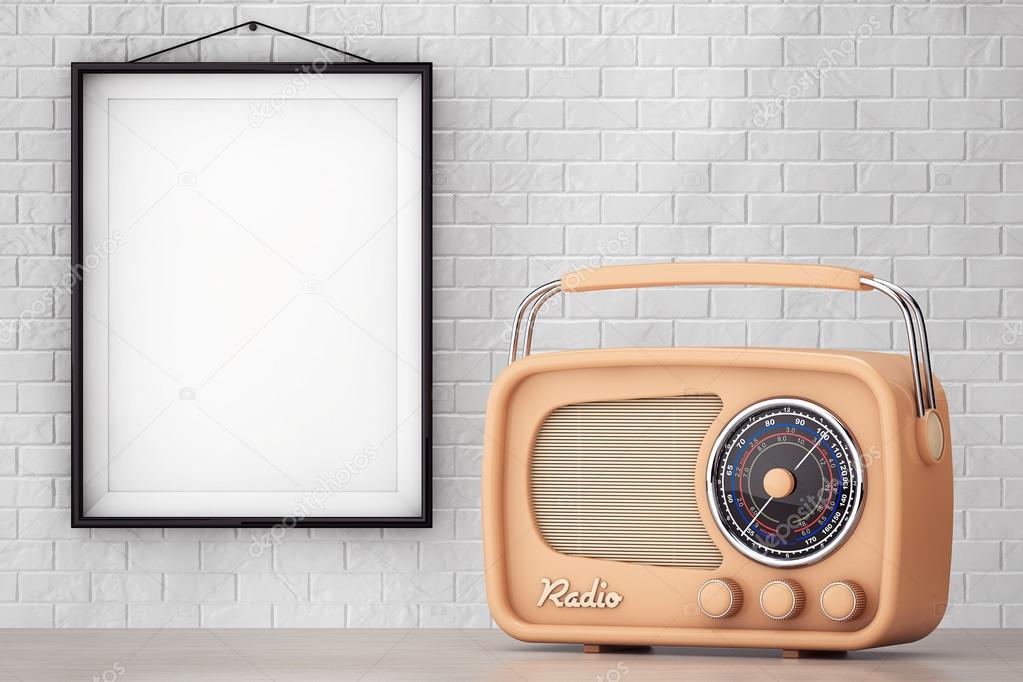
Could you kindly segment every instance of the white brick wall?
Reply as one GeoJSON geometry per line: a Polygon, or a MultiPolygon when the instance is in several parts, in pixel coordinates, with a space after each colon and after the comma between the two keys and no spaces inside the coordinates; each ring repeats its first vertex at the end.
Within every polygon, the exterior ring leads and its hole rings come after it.
{"type": "MultiPolygon", "coordinates": [[[[955,412],[956,546],[949,626],[1023,626],[1023,204],[1023,7],[1018,5],[606,3],[310,4],[298,2],[128,4],[106,3],[8,3],[0,7],[0,553],[0,626],[486,626],[489,622],[481,579],[478,486],[483,408],[489,381],[504,365],[506,322],[526,289],[581,265],[687,258],[786,258],[860,266],[911,287],[929,313],[936,363],[955,412]],[[40,319],[17,330],[14,319],[42,297],[67,265],[69,205],[69,61],[124,60],[245,19],[258,19],[383,60],[427,60],[435,62],[436,527],[430,530],[291,530],[280,543],[254,550],[248,531],[72,530],[68,527],[68,298],[60,294],[33,311],[40,319]]],[[[585,295],[553,305],[536,337],[540,348],[660,344],[777,343],[902,349],[904,337],[886,300],[819,293],[698,290],[585,295]]],[[[168,59],[300,60],[318,53],[293,39],[244,32],[181,51],[168,59]]]]}

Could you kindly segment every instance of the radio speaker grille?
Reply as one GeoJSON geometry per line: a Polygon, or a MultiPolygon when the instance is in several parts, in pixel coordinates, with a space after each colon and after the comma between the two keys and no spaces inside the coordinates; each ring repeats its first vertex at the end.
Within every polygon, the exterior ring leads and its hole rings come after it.
{"type": "Polygon", "coordinates": [[[706,394],[579,403],[558,408],[545,419],[534,444],[530,481],[533,512],[544,540],[555,550],[564,554],[661,566],[717,568],[723,558],[705,530],[696,505],[696,465],[699,449],[708,429],[723,407],[718,395],[706,394]]]}

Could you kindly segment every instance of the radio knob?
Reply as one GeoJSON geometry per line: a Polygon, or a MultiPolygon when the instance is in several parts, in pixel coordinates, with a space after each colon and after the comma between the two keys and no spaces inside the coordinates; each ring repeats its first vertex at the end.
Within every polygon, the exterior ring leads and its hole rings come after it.
{"type": "Polygon", "coordinates": [[[843,580],[830,583],[822,591],[820,601],[820,607],[826,617],[834,621],[841,622],[854,620],[863,614],[866,604],[866,597],[863,588],[853,581],[843,580]]]}
{"type": "Polygon", "coordinates": [[[799,615],[805,606],[805,592],[799,584],[792,580],[776,580],[768,583],[760,593],[760,605],[765,614],[772,619],[781,621],[791,619],[799,615]]]}
{"type": "Polygon", "coordinates": [[[764,477],[763,482],[764,490],[772,497],[777,499],[787,497],[794,491],[796,483],[793,473],[786,469],[778,467],[768,471],[764,477]]]}
{"type": "Polygon", "coordinates": [[[715,619],[722,619],[730,617],[740,610],[743,602],[743,596],[741,588],[734,580],[727,578],[707,580],[700,588],[697,600],[700,611],[707,617],[715,619]]]}

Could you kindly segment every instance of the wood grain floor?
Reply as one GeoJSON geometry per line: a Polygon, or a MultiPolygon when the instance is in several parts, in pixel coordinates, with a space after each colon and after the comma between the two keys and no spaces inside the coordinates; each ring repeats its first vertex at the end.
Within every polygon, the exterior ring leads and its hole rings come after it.
{"type": "Polygon", "coordinates": [[[623,652],[584,655],[579,647],[520,643],[494,630],[5,630],[0,631],[0,680],[46,681],[95,680],[110,682],[185,680],[194,681],[438,680],[509,681],[529,680],[627,682],[645,680],[750,680],[907,681],[981,680],[988,682],[1023,679],[1023,630],[940,630],[919,643],[849,654],[846,658],[784,660],[777,651],[658,648],[643,653],[623,652]]]}

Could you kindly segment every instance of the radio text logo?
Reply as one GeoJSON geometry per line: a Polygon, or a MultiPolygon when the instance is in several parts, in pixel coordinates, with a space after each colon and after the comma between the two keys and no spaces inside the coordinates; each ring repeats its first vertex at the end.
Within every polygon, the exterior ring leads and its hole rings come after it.
{"type": "Polygon", "coordinates": [[[553,581],[548,578],[541,578],[543,588],[536,606],[541,607],[548,601],[558,608],[616,608],[623,600],[623,596],[613,591],[605,591],[609,584],[598,577],[593,580],[591,588],[587,592],[570,591],[570,581],[566,578],[560,578],[553,581]]]}

